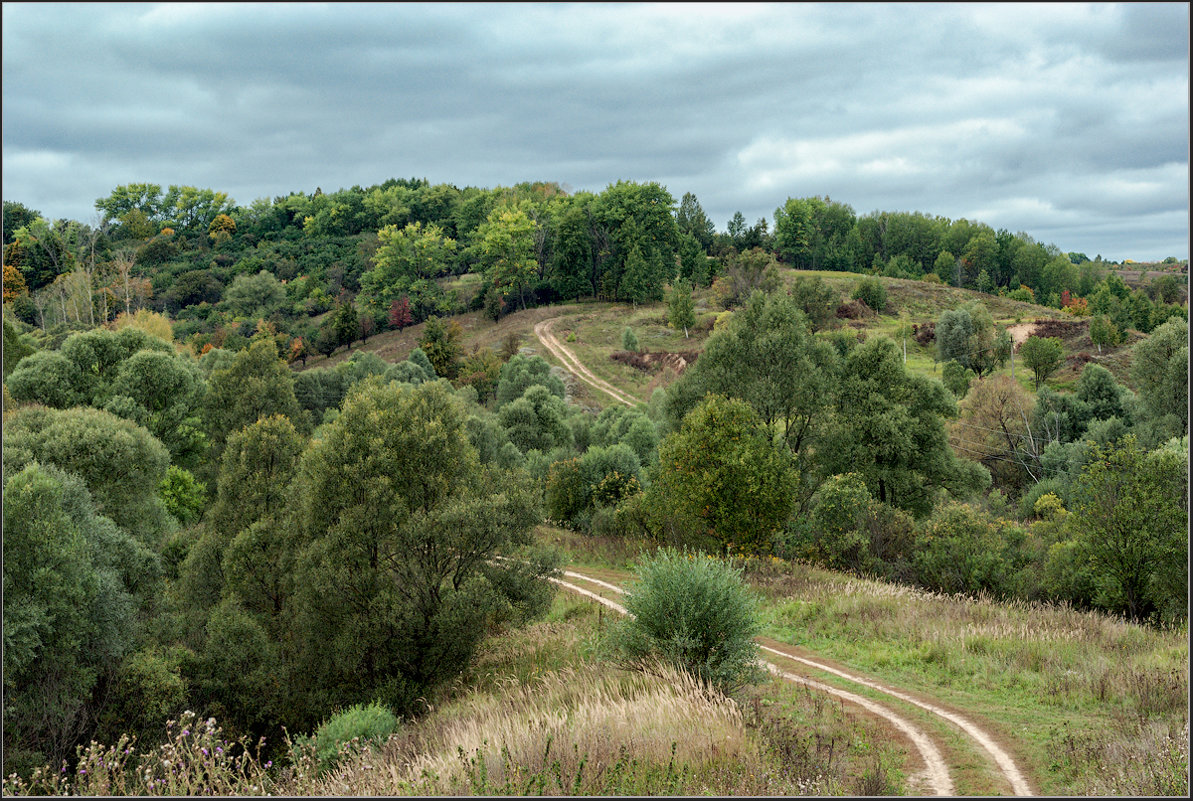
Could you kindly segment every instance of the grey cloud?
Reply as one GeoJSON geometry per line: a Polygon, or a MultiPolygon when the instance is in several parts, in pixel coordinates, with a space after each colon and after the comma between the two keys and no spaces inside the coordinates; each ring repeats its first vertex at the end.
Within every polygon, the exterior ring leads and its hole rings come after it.
{"type": "Polygon", "coordinates": [[[212,186],[246,203],[257,197],[380,182],[388,177],[416,175],[464,186],[546,179],[597,192],[618,178],[664,181],[676,198],[692,190],[720,228],[738,208],[751,221],[771,214],[789,196],[828,194],[863,213],[880,208],[962,216],[984,208],[1003,218],[984,221],[1035,234],[1093,238],[1069,247],[1119,257],[1161,257],[1171,241],[1188,241],[1188,225],[1172,215],[1188,208],[1188,7],[1172,4],[1112,6],[806,5],[733,6],[337,4],[183,6],[6,4],[3,8],[4,194],[55,216],[88,217],[95,199],[134,179],[212,186]],[[1108,191],[1122,175],[1162,170],[1165,178],[1131,193],[1108,191]],[[1123,225],[1078,226],[1073,217],[1118,213],[1123,225]]]}

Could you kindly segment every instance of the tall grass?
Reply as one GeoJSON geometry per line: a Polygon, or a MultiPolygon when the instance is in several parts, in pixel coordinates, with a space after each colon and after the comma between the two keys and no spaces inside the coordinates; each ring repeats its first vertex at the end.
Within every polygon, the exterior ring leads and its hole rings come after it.
{"type": "Polygon", "coordinates": [[[591,603],[560,594],[546,621],[487,640],[473,669],[441,695],[428,699],[426,713],[407,722],[378,749],[349,741],[339,751],[337,768],[322,770],[313,744],[291,743],[292,764],[276,765],[260,758],[250,743],[227,740],[214,720],[200,720],[190,713],[170,725],[168,742],[143,754],[128,737],[109,747],[95,743],[81,752],[76,771],[43,768],[30,783],[11,777],[4,782],[4,795],[113,795],[328,796],[477,794],[492,795],[813,795],[897,793],[901,786],[900,766],[907,754],[877,733],[872,722],[797,686],[772,683],[749,689],[742,705],[685,675],[661,669],[650,674],[624,672],[594,659],[603,621],[591,603]]]}
{"type": "Polygon", "coordinates": [[[1066,794],[1132,788],[1143,794],[1158,794],[1163,787],[1187,792],[1189,666],[1188,629],[1164,630],[1133,624],[1119,618],[1060,605],[947,595],[770,559],[741,560],[748,581],[768,599],[763,605],[764,634],[798,644],[907,689],[918,690],[995,723],[1026,760],[1044,790],[1066,794]]]}
{"type": "Polygon", "coordinates": [[[412,736],[415,742],[397,743],[377,755],[386,765],[385,770],[368,770],[364,764],[337,777],[327,787],[329,792],[436,795],[468,793],[511,793],[588,794],[635,790],[680,790],[684,774],[715,759],[740,760],[746,747],[740,712],[731,701],[681,673],[671,671],[659,676],[626,673],[592,665],[546,675],[525,685],[511,681],[503,693],[466,699],[460,706],[427,720],[412,736]],[[663,768],[654,772],[640,768],[651,765],[663,768]],[[416,755],[404,760],[402,751],[416,755]]]}
{"type": "MultiPolygon", "coordinates": [[[[1188,788],[1189,646],[1187,626],[1171,630],[1140,626],[1116,617],[1057,605],[948,595],[884,581],[860,578],[804,564],[767,557],[736,560],[749,584],[759,592],[765,635],[801,646],[876,678],[978,717],[992,733],[1004,740],[1042,791],[1063,794],[1111,793],[1184,795],[1188,788]]],[[[541,533],[571,553],[575,564],[600,565],[593,573],[608,581],[625,582],[631,575],[621,566],[646,543],[621,542],[606,551],[599,540],[545,528],[541,533]]]]}

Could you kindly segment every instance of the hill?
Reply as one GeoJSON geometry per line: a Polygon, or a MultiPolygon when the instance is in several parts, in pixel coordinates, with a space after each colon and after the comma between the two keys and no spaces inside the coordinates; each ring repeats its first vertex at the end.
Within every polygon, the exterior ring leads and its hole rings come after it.
{"type": "MultiPolygon", "coordinates": [[[[565,370],[569,367],[543,347],[533,334],[536,323],[554,318],[552,329],[560,341],[595,375],[645,404],[655,388],[668,386],[678,375],[676,361],[658,358],[658,354],[702,351],[719,310],[713,289],[703,288],[694,292],[697,322],[688,335],[667,326],[665,303],[639,304],[585,302],[554,305],[513,312],[494,324],[479,311],[453,316],[462,328],[464,352],[477,348],[498,349],[509,336],[565,370]],[[643,352],[657,355],[650,364],[637,367],[613,357],[622,351],[622,333],[626,327],[633,328],[643,352]]],[[[943,312],[975,301],[987,307],[999,328],[1015,328],[1017,343],[1036,330],[1042,335],[1061,337],[1067,360],[1048,382],[1058,388],[1070,388],[1087,362],[1095,362],[1109,369],[1118,382],[1131,386],[1129,347],[1146,336],[1132,330],[1124,343],[1098,351],[1089,336],[1088,318],[1077,318],[1052,308],[962,288],[907,279],[877,277],[887,289],[887,305],[880,314],[868,314],[858,319],[837,318],[833,326],[855,330],[861,338],[883,334],[906,346],[907,368],[919,373],[941,377],[934,343],[916,341],[911,327],[935,322],[943,312]]],[[[402,360],[419,344],[425,322],[400,330],[373,335],[367,342],[335,352],[331,357],[309,357],[302,369],[339,364],[358,350],[373,352],[390,362],[402,360]]],[[[779,276],[788,288],[800,277],[820,277],[844,302],[862,277],[857,274],[780,268],[779,276]]],[[[578,403],[599,408],[616,401],[576,380],[570,390],[578,403]]],[[[1027,371],[1020,369],[1015,374],[1025,388],[1034,388],[1027,371]]],[[[995,371],[1010,373],[1010,365],[995,371]]]]}

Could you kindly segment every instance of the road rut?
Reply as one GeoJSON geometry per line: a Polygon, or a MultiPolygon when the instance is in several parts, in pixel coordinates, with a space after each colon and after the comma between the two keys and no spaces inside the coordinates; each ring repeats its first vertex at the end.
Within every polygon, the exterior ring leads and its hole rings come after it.
{"type": "MultiPolygon", "coordinates": [[[[1029,796],[1033,793],[1023,774],[1008,753],[987,733],[967,718],[866,677],[822,662],[759,643],[760,649],[778,656],[831,674],[877,691],[918,707],[947,721],[958,728],[990,756],[1012,793],[1019,796],[1029,796]]],[[[939,748],[927,733],[877,701],[785,671],[768,661],[767,670],[782,678],[833,695],[887,720],[904,734],[915,748],[923,764],[923,769],[908,776],[909,784],[937,795],[952,796],[955,791],[947,764],[939,748]]],[[[561,587],[590,598],[622,614],[629,614],[623,606],[590,590],[559,579],[553,579],[561,587]]],[[[625,591],[614,584],[566,569],[563,576],[588,582],[620,595],[625,591]]]]}
{"type": "Polygon", "coordinates": [[[632,407],[639,405],[641,401],[635,399],[619,390],[595,375],[584,366],[568,348],[561,344],[551,332],[551,327],[560,318],[553,318],[537,323],[533,329],[536,336],[546,349],[562,362],[567,370],[578,378],[593,387],[609,395],[618,401],[632,407]]]}

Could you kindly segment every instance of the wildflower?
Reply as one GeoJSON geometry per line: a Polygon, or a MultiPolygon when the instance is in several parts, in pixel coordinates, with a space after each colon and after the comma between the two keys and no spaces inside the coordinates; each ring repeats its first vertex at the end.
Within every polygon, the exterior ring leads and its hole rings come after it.
{"type": "Polygon", "coordinates": [[[184,737],[188,736],[189,732],[189,729],[185,729],[181,732],[181,736],[184,737]]]}
{"type": "Polygon", "coordinates": [[[217,746],[216,748],[216,752],[217,754],[221,754],[224,752],[223,751],[222,747],[217,746]]]}
{"type": "Polygon", "coordinates": [[[204,756],[209,756],[208,748],[204,747],[201,750],[204,756]]]}

